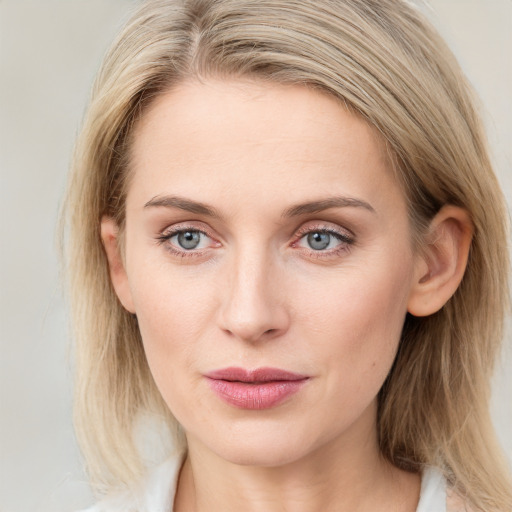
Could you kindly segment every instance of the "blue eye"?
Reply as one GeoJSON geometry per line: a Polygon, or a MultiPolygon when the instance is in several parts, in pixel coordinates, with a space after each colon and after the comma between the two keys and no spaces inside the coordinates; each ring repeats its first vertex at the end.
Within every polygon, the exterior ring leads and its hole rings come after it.
{"type": "Polygon", "coordinates": [[[201,233],[197,231],[186,231],[178,233],[171,238],[176,238],[178,245],[182,248],[186,250],[192,250],[198,247],[201,240],[201,233]]]}
{"type": "Polygon", "coordinates": [[[296,245],[319,255],[333,255],[336,251],[345,250],[354,243],[353,237],[342,232],[336,231],[331,228],[325,228],[309,229],[305,227],[296,245]]]}
{"type": "Polygon", "coordinates": [[[206,233],[195,229],[183,229],[175,232],[169,235],[165,235],[163,238],[169,241],[171,245],[175,247],[175,249],[187,252],[207,248],[212,241],[206,233]]]}
{"type": "Polygon", "coordinates": [[[350,239],[340,233],[336,233],[324,230],[315,230],[317,231],[312,231],[304,235],[301,240],[301,245],[315,251],[323,251],[335,249],[341,245],[346,245],[351,243],[350,239]]]}
{"type": "Polygon", "coordinates": [[[210,254],[209,250],[221,247],[223,245],[212,235],[210,235],[208,229],[202,229],[191,225],[189,226],[183,223],[172,225],[168,227],[155,238],[160,246],[161,245],[174,256],[178,256],[181,258],[188,256],[193,257],[205,257],[210,254]]]}
{"type": "Polygon", "coordinates": [[[329,245],[331,241],[331,234],[324,232],[313,232],[307,235],[307,242],[311,249],[316,250],[322,250],[326,249],[329,245]]]}

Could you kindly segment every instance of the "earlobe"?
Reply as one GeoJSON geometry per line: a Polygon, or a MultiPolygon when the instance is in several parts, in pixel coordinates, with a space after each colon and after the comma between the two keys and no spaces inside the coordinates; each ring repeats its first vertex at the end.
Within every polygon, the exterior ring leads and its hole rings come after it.
{"type": "Polygon", "coordinates": [[[108,261],[111,281],[117,296],[125,309],[131,313],[135,313],[135,309],[130,288],[127,274],[121,253],[119,239],[119,230],[117,224],[111,217],[103,216],[101,223],[101,236],[107,257],[108,261]]]}
{"type": "Polygon", "coordinates": [[[427,316],[439,311],[455,292],[462,280],[467,264],[473,232],[473,226],[467,211],[459,207],[448,205],[441,209],[431,222],[430,229],[422,253],[417,255],[417,261],[414,279],[408,303],[408,312],[415,316],[427,316]]]}

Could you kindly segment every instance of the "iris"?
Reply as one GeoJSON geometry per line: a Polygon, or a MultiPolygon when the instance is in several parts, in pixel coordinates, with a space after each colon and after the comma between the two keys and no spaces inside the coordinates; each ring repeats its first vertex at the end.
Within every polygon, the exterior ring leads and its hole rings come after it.
{"type": "Polygon", "coordinates": [[[322,250],[328,247],[330,243],[331,236],[329,233],[319,232],[311,232],[307,237],[307,241],[310,247],[314,250],[322,250]]]}
{"type": "Polygon", "coordinates": [[[178,244],[184,249],[191,250],[195,249],[199,245],[200,241],[200,237],[201,233],[197,231],[186,231],[178,234],[177,237],[178,244]]]}

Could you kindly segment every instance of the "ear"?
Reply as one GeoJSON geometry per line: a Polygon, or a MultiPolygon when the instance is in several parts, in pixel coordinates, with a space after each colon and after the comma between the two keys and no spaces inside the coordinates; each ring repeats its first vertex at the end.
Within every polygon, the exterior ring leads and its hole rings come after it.
{"type": "Polygon", "coordinates": [[[466,210],[452,205],[447,205],[441,209],[432,220],[423,250],[418,254],[413,284],[408,303],[408,312],[415,316],[427,316],[439,311],[455,292],[461,282],[466,268],[473,232],[473,225],[466,210]]]}
{"type": "Polygon", "coordinates": [[[111,217],[103,216],[101,222],[101,236],[109,264],[110,276],[115,292],[125,309],[131,313],[135,313],[135,309],[129,284],[128,278],[125,267],[120,248],[119,229],[115,221],[111,217]]]}

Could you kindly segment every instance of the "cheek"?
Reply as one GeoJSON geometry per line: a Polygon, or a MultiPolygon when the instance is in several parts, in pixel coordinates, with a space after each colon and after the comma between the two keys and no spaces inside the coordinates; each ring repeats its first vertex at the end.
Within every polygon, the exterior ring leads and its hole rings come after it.
{"type": "Polygon", "coordinates": [[[135,293],[137,317],[143,340],[149,359],[154,351],[158,357],[169,359],[192,351],[191,339],[197,339],[204,326],[205,319],[211,316],[208,298],[203,295],[193,292],[184,293],[179,290],[179,283],[175,282],[166,286],[159,283],[153,287],[149,278],[135,293]]]}
{"type": "Polygon", "coordinates": [[[404,258],[397,263],[382,257],[380,263],[357,268],[351,268],[331,280],[328,293],[317,291],[303,296],[303,302],[297,306],[297,311],[301,311],[301,322],[309,334],[309,338],[316,339],[315,348],[316,355],[321,358],[328,372],[331,386],[352,389],[367,386],[370,393],[377,393],[386,377],[393,362],[398,346],[407,308],[407,300],[409,288],[409,260],[404,258]]]}
{"type": "Polygon", "coordinates": [[[212,317],[213,304],[212,294],[206,293],[210,286],[201,279],[185,275],[166,262],[152,261],[148,258],[138,260],[134,258],[132,262],[131,287],[139,326],[148,363],[158,387],[165,397],[180,375],[193,366],[196,347],[194,340],[199,340],[212,317]],[[145,272],[136,272],[137,268],[144,268],[145,272]]]}
{"type": "MultiPolygon", "coordinates": [[[[175,287],[170,288],[174,291],[170,293],[165,290],[158,289],[161,293],[153,293],[148,282],[148,289],[139,295],[138,321],[144,348],[150,370],[156,385],[170,410],[182,425],[187,425],[190,412],[191,390],[195,388],[198,382],[197,345],[196,340],[200,338],[204,325],[203,319],[206,314],[199,309],[206,307],[204,303],[198,302],[193,295],[177,293],[175,287]]],[[[208,362],[208,354],[205,350],[203,363],[208,362]]]]}
{"type": "Polygon", "coordinates": [[[403,275],[395,275],[392,271],[386,276],[375,273],[359,272],[351,274],[350,271],[338,279],[333,279],[329,287],[329,294],[318,291],[304,295],[304,299],[296,308],[303,320],[313,332],[339,332],[343,337],[347,336],[354,344],[354,348],[361,347],[380,334],[384,341],[390,338],[394,339],[399,335],[407,307],[407,288],[403,275]]]}

